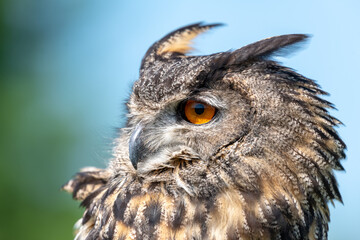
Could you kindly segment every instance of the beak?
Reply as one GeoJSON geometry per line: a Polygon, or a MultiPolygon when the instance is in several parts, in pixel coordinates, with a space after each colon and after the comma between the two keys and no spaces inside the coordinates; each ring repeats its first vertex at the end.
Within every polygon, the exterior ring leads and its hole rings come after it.
{"type": "Polygon", "coordinates": [[[130,138],[129,143],[129,155],[131,162],[135,169],[137,169],[137,165],[142,159],[143,158],[146,151],[146,149],[142,140],[143,129],[144,127],[141,123],[138,123],[130,138]]]}

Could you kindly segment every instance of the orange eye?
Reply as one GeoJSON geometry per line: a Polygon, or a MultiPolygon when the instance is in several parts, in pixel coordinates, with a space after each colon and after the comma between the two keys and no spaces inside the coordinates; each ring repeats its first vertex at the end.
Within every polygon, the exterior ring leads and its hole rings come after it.
{"type": "Polygon", "coordinates": [[[187,120],[192,123],[195,124],[203,124],[209,122],[214,116],[216,111],[215,107],[212,106],[205,103],[193,100],[188,100],[185,104],[184,110],[184,114],[187,120]]]}

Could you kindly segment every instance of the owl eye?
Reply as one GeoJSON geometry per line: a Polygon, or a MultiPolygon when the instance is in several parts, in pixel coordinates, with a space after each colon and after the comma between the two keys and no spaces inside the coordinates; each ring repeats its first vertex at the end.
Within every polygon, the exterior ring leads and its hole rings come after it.
{"type": "Polygon", "coordinates": [[[215,115],[216,111],[216,108],[206,103],[194,100],[187,100],[184,104],[182,109],[182,116],[188,121],[194,124],[203,124],[207,123],[212,120],[215,115]]]}

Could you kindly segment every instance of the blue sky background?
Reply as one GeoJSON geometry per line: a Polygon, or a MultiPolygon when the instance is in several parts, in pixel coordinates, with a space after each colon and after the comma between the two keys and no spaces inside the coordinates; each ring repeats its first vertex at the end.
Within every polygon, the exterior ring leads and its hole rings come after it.
{"type": "Polygon", "coordinates": [[[57,119],[70,122],[79,139],[71,152],[67,153],[67,160],[62,165],[65,170],[57,177],[57,181],[63,182],[81,167],[88,165],[105,166],[109,155],[111,138],[116,134],[116,127],[122,126],[124,119],[124,102],[129,95],[132,83],[137,79],[141,59],[150,45],[172,30],[191,23],[202,21],[209,23],[226,23],[224,27],[216,29],[199,37],[195,42],[196,54],[206,54],[240,48],[245,45],[270,36],[293,33],[302,33],[311,34],[312,38],[305,47],[288,58],[280,59],[286,66],[294,68],[300,73],[318,82],[324,90],[332,94],[325,98],[334,103],[339,111],[330,111],[346,125],[337,129],[348,147],[347,158],[343,163],[346,171],[336,173],[345,205],[338,202],[331,209],[331,218],[329,239],[355,239],[358,235],[360,208],[360,161],[359,92],[360,84],[358,79],[360,50],[360,1],[227,1],[188,1],[121,1],[109,0],[105,1],[85,0],[75,1],[71,0],[53,1],[40,1],[36,4],[15,4],[7,13],[8,20],[29,28],[43,28],[47,29],[42,41],[34,51],[31,62],[42,108],[51,113],[57,119]]]}

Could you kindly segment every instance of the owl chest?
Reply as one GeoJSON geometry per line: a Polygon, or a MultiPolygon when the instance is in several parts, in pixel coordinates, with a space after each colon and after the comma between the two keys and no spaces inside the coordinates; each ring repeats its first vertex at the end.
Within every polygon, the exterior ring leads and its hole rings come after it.
{"type": "Polygon", "coordinates": [[[232,196],[232,192],[201,199],[195,199],[188,196],[182,196],[177,198],[168,196],[161,194],[147,194],[129,197],[120,194],[115,201],[112,210],[112,215],[109,219],[107,227],[99,227],[102,229],[108,229],[107,237],[112,236],[112,239],[221,239],[246,239],[246,235],[250,234],[249,224],[247,220],[246,212],[239,196],[232,196]]]}

